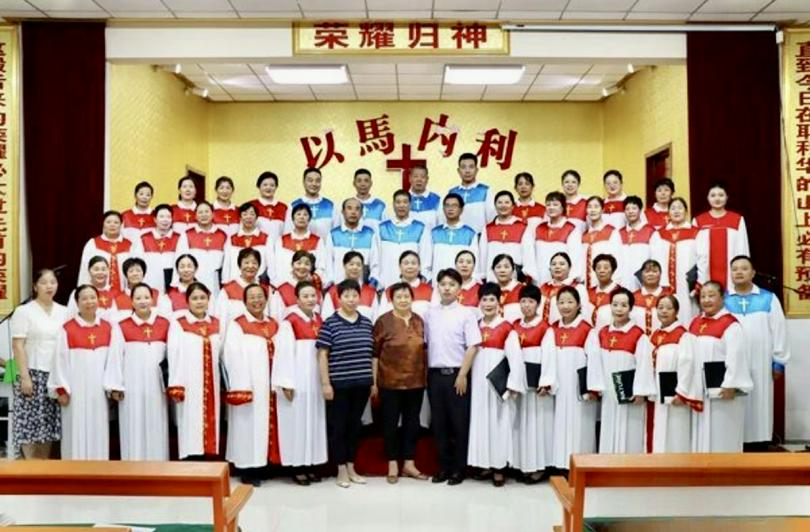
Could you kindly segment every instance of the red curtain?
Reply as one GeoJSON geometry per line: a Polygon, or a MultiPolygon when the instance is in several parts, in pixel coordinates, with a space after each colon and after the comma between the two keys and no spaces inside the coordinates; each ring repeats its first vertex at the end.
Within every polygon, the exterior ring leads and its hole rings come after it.
{"type": "Polygon", "coordinates": [[[22,26],[24,149],[26,200],[34,269],[66,265],[60,279],[59,300],[64,301],[75,286],[82,247],[88,238],[101,232],[104,186],[105,74],[105,23],[41,22],[24,22],[22,26]]]}
{"type": "MultiPolygon", "coordinates": [[[[727,184],[730,196],[729,208],[745,215],[748,228],[751,254],[757,270],[774,277],[758,279],[758,283],[781,296],[782,270],[779,53],[774,32],[694,32],[687,35],[688,112],[691,208],[695,215],[708,209],[706,195],[711,181],[722,180],[727,184]]],[[[776,386],[775,434],[784,437],[784,378],[776,386]]]]}

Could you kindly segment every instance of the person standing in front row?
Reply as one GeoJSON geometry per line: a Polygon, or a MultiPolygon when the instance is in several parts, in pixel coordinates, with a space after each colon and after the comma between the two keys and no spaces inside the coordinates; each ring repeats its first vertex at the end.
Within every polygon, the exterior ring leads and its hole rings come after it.
{"type": "Polygon", "coordinates": [[[327,426],[329,450],[332,460],[338,465],[337,486],[347,489],[351,483],[366,484],[366,479],[355,472],[354,465],[361,425],[361,418],[370,393],[376,396],[376,389],[373,385],[372,363],[373,345],[373,326],[371,320],[356,311],[360,301],[360,287],[358,281],[344,280],[337,285],[340,308],[324,322],[316,341],[323,394],[327,404],[327,426]]]}
{"type": "Polygon", "coordinates": [[[428,389],[433,430],[438,446],[441,471],[431,481],[437,483],[448,481],[449,486],[463,483],[468,449],[470,410],[470,395],[468,389],[468,376],[481,342],[481,334],[474,309],[460,305],[457,298],[462,282],[461,275],[453,269],[446,269],[439,272],[437,276],[440,298],[440,304],[430,308],[425,317],[425,334],[428,350],[428,389]]]}

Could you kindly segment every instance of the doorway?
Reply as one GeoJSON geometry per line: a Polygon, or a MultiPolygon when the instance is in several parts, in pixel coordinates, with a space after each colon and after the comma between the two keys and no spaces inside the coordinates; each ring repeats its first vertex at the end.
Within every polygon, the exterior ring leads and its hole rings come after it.
{"type": "Polygon", "coordinates": [[[655,183],[660,179],[666,177],[672,178],[671,147],[671,143],[646,155],[646,205],[649,207],[655,203],[655,183]]]}
{"type": "Polygon", "coordinates": [[[201,172],[194,169],[187,165],[186,170],[186,175],[191,178],[195,185],[196,191],[195,202],[199,203],[205,201],[206,181],[205,175],[201,172]]]}

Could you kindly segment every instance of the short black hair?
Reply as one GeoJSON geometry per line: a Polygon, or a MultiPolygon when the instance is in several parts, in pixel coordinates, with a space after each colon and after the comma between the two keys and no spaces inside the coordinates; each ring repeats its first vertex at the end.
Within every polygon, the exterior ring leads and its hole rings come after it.
{"type": "Polygon", "coordinates": [[[354,178],[355,178],[359,175],[367,175],[370,177],[372,176],[371,172],[368,169],[364,168],[358,168],[354,173],[354,178]]]}
{"type": "Polygon", "coordinates": [[[535,300],[539,304],[541,300],[541,293],[540,289],[536,286],[532,284],[527,284],[520,289],[519,295],[519,299],[528,298],[535,300]]]}
{"type": "Polygon", "coordinates": [[[716,180],[718,181],[714,181],[709,185],[708,189],[709,191],[715,188],[719,188],[721,189],[728,194],[728,189],[726,184],[724,181],[716,180]]]}
{"type": "Polygon", "coordinates": [[[495,196],[493,201],[496,202],[500,197],[504,197],[505,196],[509,198],[512,204],[515,204],[515,201],[514,196],[511,191],[505,190],[500,190],[495,196]]]}
{"type": "Polygon", "coordinates": [[[300,295],[300,292],[304,289],[310,287],[314,289],[317,295],[317,289],[313,282],[306,280],[300,281],[295,285],[295,294],[297,299],[300,295]]]}
{"type": "Polygon", "coordinates": [[[674,182],[671,178],[667,177],[662,177],[655,181],[653,188],[654,191],[663,186],[670,188],[671,193],[675,193],[675,186],[674,182]]]}
{"type": "Polygon", "coordinates": [[[88,270],[92,268],[96,263],[102,262],[109,267],[109,261],[105,258],[103,256],[97,255],[92,257],[91,257],[89,261],[88,262],[88,270]]]}
{"type": "Polygon", "coordinates": [[[413,256],[417,258],[417,262],[421,264],[421,259],[418,253],[412,250],[407,250],[400,254],[398,261],[398,264],[401,264],[403,260],[409,256],[413,256]]]}
{"type": "Polygon", "coordinates": [[[615,273],[617,269],[617,261],[615,257],[610,254],[600,253],[593,259],[591,267],[595,270],[596,266],[599,262],[606,261],[610,264],[613,272],[615,273]]]}
{"type": "Polygon", "coordinates": [[[478,293],[479,300],[483,299],[486,296],[494,296],[500,301],[502,291],[500,287],[497,283],[493,282],[486,282],[479,286],[478,293]]]}
{"type": "Polygon", "coordinates": [[[93,286],[89,284],[80,284],[76,289],[74,293],[74,301],[78,304],[80,293],[88,289],[93,290],[98,297],[98,290],[93,286]]]}
{"type": "Polygon", "coordinates": [[[491,264],[492,269],[494,270],[495,266],[499,263],[504,260],[508,260],[514,270],[515,268],[515,263],[514,258],[510,255],[506,253],[502,253],[495,256],[491,264]]]}
{"type": "Polygon", "coordinates": [[[528,172],[521,172],[516,174],[514,180],[514,185],[516,188],[520,179],[524,179],[530,183],[534,188],[535,182],[533,176],[528,172]]]}
{"type": "Polygon", "coordinates": [[[446,195],[443,200],[443,206],[447,201],[452,199],[456,199],[459,203],[460,208],[464,209],[464,202],[463,198],[460,194],[451,192],[446,195]]]}
{"type": "Polygon", "coordinates": [[[293,253],[290,263],[291,265],[297,262],[303,258],[307,258],[310,262],[310,271],[313,272],[315,271],[316,258],[314,254],[306,250],[302,249],[303,250],[298,250],[293,253]]]}
{"type": "Polygon", "coordinates": [[[632,309],[635,303],[635,298],[632,292],[626,288],[620,286],[612,290],[610,294],[610,301],[612,302],[615,297],[620,295],[624,295],[628,297],[629,307],[632,309]]]}
{"type": "Polygon", "coordinates": [[[545,197],[545,202],[546,204],[550,202],[555,201],[560,202],[561,206],[565,207],[567,202],[565,195],[561,192],[557,191],[553,191],[548,193],[545,197]]]}
{"type": "Polygon", "coordinates": [[[659,297],[656,303],[656,307],[662,300],[669,300],[672,304],[677,315],[680,309],[680,305],[677,297],[673,294],[669,294],[667,295],[663,295],[659,297]]]}
{"type": "MultiPolygon", "coordinates": [[[[136,283],[130,290],[130,298],[134,300],[135,291],[141,288],[144,288],[148,290],[151,296],[152,289],[151,288],[147,283],[141,282],[140,283],[136,283]]],[[[154,304],[158,303],[155,301],[153,301],[153,305],[154,304]]]]}
{"type": "Polygon", "coordinates": [[[300,202],[292,208],[291,217],[292,219],[298,211],[305,210],[311,221],[312,215],[312,211],[310,206],[305,202],[300,202]]]}
{"type": "Polygon", "coordinates": [[[248,211],[249,210],[253,210],[254,214],[258,215],[258,213],[255,205],[251,202],[246,202],[244,203],[243,203],[239,206],[238,211],[240,215],[248,211]]]}
{"type": "Polygon", "coordinates": [[[403,290],[407,290],[412,298],[414,297],[413,289],[409,283],[405,282],[398,282],[391,285],[388,289],[389,299],[393,300],[393,295],[398,291],[403,290]]]}
{"type": "Polygon", "coordinates": [[[190,181],[195,187],[196,189],[196,184],[194,180],[191,176],[187,175],[185,175],[178,180],[177,188],[179,189],[181,188],[184,181],[190,181]]]}
{"type": "Polygon", "coordinates": [[[572,286],[564,286],[558,291],[557,296],[558,302],[561,295],[567,293],[571,295],[575,300],[578,305],[581,305],[581,298],[579,292],[572,286]]]}
{"type": "Polygon", "coordinates": [[[641,266],[640,271],[643,272],[649,268],[649,267],[653,267],[658,269],[659,272],[663,271],[661,265],[657,260],[653,259],[648,259],[643,262],[641,266]]]}
{"type": "Polygon", "coordinates": [[[302,175],[302,178],[306,176],[308,173],[313,172],[317,173],[320,176],[322,176],[322,172],[318,168],[312,167],[307,167],[304,171],[302,175]]]}
{"type": "Polygon", "coordinates": [[[259,284],[254,282],[247,285],[244,290],[242,300],[245,305],[247,304],[247,299],[249,291],[254,288],[259,288],[262,292],[267,298],[267,292],[265,288],[259,284]]]}
{"type": "Polygon", "coordinates": [[[454,265],[456,261],[457,262],[460,257],[467,254],[471,256],[474,264],[478,262],[475,255],[472,251],[468,250],[463,250],[458,253],[457,254],[454,260],[454,265]]]}
{"type": "Polygon", "coordinates": [[[586,205],[590,204],[593,201],[597,201],[603,209],[604,207],[604,201],[602,197],[600,196],[594,195],[589,197],[586,201],[586,205]]]}
{"type": "Polygon", "coordinates": [[[235,190],[234,182],[233,181],[230,177],[226,176],[221,176],[215,180],[215,189],[219,188],[220,185],[224,183],[229,184],[233,191],[234,190],[235,190]]]}
{"type": "Polygon", "coordinates": [[[135,185],[134,192],[135,196],[142,188],[148,188],[153,195],[154,193],[154,189],[152,185],[148,182],[146,181],[142,181],[135,185]]]}
{"type": "Polygon", "coordinates": [[[337,284],[336,288],[339,298],[347,291],[354,291],[359,294],[361,289],[359,284],[356,280],[350,279],[345,279],[337,284]]]}
{"type": "Polygon", "coordinates": [[[560,251],[555,253],[551,256],[549,260],[549,265],[556,257],[560,257],[564,259],[567,263],[570,269],[571,265],[572,267],[572,262],[570,257],[569,254],[563,251],[560,251]]]}
{"type": "Polygon", "coordinates": [[[240,268],[242,266],[242,262],[249,257],[254,257],[260,266],[262,263],[261,254],[256,250],[252,248],[243,248],[238,252],[237,259],[237,264],[240,268]]]}
{"type": "Polygon", "coordinates": [[[629,205],[636,205],[639,209],[643,209],[643,203],[642,199],[638,196],[634,195],[628,195],[623,201],[623,205],[625,208],[629,205]]]}
{"type": "Polygon", "coordinates": [[[122,222],[122,216],[120,212],[116,210],[108,210],[104,212],[102,217],[102,221],[106,220],[109,216],[114,216],[118,218],[119,222],[122,222]]]}
{"type": "Polygon", "coordinates": [[[468,152],[465,153],[461,154],[459,158],[458,159],[458,166],[460,166],[462,161],[466,160],[470,160],[474,161],[476,167],[478,163],[478,159],[476,155],[472,153],[468,152]]]}
{"type": "Polygon", "coordinates": [[[138,257],[130,257],[125,260],[122,265],[122,270],[125,276],[126,276],[130,268],[134,266],[140,266],[143,274],[145,274],[147,270],[147,266],[145,261],[138,257]]]}
{"type": "Polygon", "coordinates": [[[345,198],[341,205],[341,211],[345,210],[346,207],[349,202],[356,201],[359,205],[360,207],[360,211],[363,212],[364,208],[364,204],[358,199],[354,197],[345,198]]]}
{"type": "Polygon", "coordinates": [[[195,268],[195,270],[199,268],[198,260],[191,254],[187,253],[186,253],[176,257],[175,264],[175,269],[177,269],[179,265],[179,262],[184,259],[188,259],[191,260],[195,268]]]}
{"type": "Polygon", "coordinates": [[[263,171],[258,177],[256,183],[256,188],[260,187],[264,180],[268,179],[272,179],[278,187],[278,176],[274,172],[270,171],[263,171]]]}
{"type": "Polygon", "coordinates": [[[173,217],[173,209],[170,204],[163,203],[158,205],[157,205],[152,212],[152,216],[156,218],[158,213],[163,210],[167,210],[172,217],[173,217]]]}
{"type": "Polygon", "coordinates": [[[211,292],[208,287],[204,284],[200,282],[194,281],[188,287],[186,291],[186,301],[188,302],[193,292],[198,291],[203,291],[210,299],[211,292]]]}
{"type": "Polygon", "coordinates": [[[403,189],[399,189],[394,192],[392,197],[393,201],[396,201],[397,197],[403,196],[407,197],[407,198],[410,203],[411,199],[411,194],[407,191],[403,189]]]}
{"type": "Polygon", "coordinates": [[[456,270],[452,268],[447,268],[439,271],[437,278],[437,282],[440,283],[446,278],[450,278],[456,282],[459,286],[463,283],[462,278],[460,273],[456,270]]]}
{"type": "Polygon", "coordinates": [[[342,260],[342,264],[345,266],[347,264],[352,260],[358,257],[364,265],[365,263],[365,259],[361,253],[354,250],[352,250],[345,253],[342,260]]]}
{"type": "Polygon", "coordinates": [[[562,174],[560,179],[562,184],[565,179],[569,175],[575,178],[578,184],[581,184],[581,177],[577,170],[571,169],[566,169],[562,174]]]}
{"type": "Polygon", "coordinates": [[[603,178],[603,183],[609,177],[613,176],[617,177],[621,184],[622,182],[623,184],[623,177],[620,171],[619,171],[615,169],[610,169],[604,173],[603,178]]]}
{"type": "Polygon", "coordinates": [[[750,256],[742,254],[740,254],[731,259],[730,263],[729,261],[729,266],[733,265],[736,262],[740,260],[744,260],[748,261],[752,268],[754,268],[754,265],[752,260],[750,256]]]}

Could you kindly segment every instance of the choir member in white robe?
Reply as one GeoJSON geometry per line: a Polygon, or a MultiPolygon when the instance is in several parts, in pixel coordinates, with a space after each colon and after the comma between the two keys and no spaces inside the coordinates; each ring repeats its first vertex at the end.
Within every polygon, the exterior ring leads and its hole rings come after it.
{"type": "Polygon", "coordinates": [[[517,395],[526,393],[526,382],[525,369],[518,336],[510,323],[500,316],[499,301],[501,296],[499,286],[494,283],[485,283],[481,289],[480,306],[483,316],[479,324],[482,340],[478,353],[473,361],[470,383],[471,391],[470,419],[468,453],[468,465],[493,471],[492,482],[498,488],[505,483],[502,469],[514,463],[513,425],[515,421],[515,402],[517,395]],[[505,393],[501,397],[486,376],[505,358],[508,362],[509,370],[505,393]]]}
{"type": "MultiPolygon", "coordinates": [[[[113,322],[116,316],[115,299],[120,292],[111,288],[109,284],[109,265],[108,260],[100,256],[90,258],[88,270],[88,276],[89,284],[95,288],[97,293],[97,308],[96,312],[100,318],[113,322]]],[[[76,317],[79,311],[76,298],[76,289],[69,296],[67,307],[67,313],[70,318],[76,317]]]]}
{"type": "Polygon", "coordinates": [[[514,459],[513,466],[519,469],[524,475],[524,483],[535,484],[539,482],[546,467],[551,464],[553,439],[554,398],[550,395],[552,385],[556,380],[556,357],[553,349],[542,350],[541,344],[550,324],[538,314],[541,297],[540,291],[536,286],[528,285],[522,288],[520,295],[520,303],[523,317],[513,323],[514,331],[518,336],[527,377],[525,394],[516,397],[516,422],[513,426],[514,459]],[[529,364],[540,365],[539,381],[529,382],[529,364]]]}
{"type": "Polygon", "coordinates": [[[124,273],[122,269],[124,261],[132,256],[138,256],[140,253],[137,245],[121,236],[121,215],[116,211],[106,211],[103,216],[103,230],[102,234],[88,240],[83,249],[79,268],[78,285],[91,283],[88,270],[90,261],[94,257],[99,256],[106,259],[110,268],[109,281],[111,289],[117,291],[126,289],[124,273]]]}
{"type": "Polygon", "coordinates": [[[579,189],[581,182],[581,176],[576,170],[570,169],[563,172],[561,179],[561,187],[566,199],[565,209],[565,215],[568,220],[575,225],[580,232],[584,232],[587,228],[587,198],[579,193],[579,189]]]}
{"type": "Polygon", "coordinates": [[[476,274],[476,257],[471,251],[463,251],[458,253],[455,259],[455,268],[462,277],[462,283],[458,295],[458,300],[461,305],[475,309],[476,314],[481,313],[478,309],[479,298],[478,295],[481,284],[476,274]]]}
{"type": "Polygon", "coordinates": [[[243,483],[261,485],[260,470],[268,464],[281,464],[278,435],[277,398],[270,385],[275,353],[275,338],[279,327],[278,322],[265,316],[267,298],[263,287],[254,283],[246,288],[244,294],[245,313],[229,322],[223,353],[224,364],[228,374],[230,388],[225,397],[228,407],[228,429],[226,459],[238,469],[243,483]]]}
{"type": "Polygon", "coordinates": [[[661,268],[657,261],[649,260],[642,265],[642,287],[633,292],[635,304],[631,312],[631,318],[643,331],[649,337],[653,331],[661,327],[656,310],[659,298],[675,293],[668,287],[661,286],[661,268]]]}
{"type": "Polygon", "coordinates": [[[655,330],[650,337],[653,348],[651,354],[655,375],[656,394],[652,419],[648,419],[648,452],[659,453],[689,453],[692,448],[691,428],[692,422],[692,408],[699,412],[702,408],[702,378],[694,363],[694,338],[678,320],[679,303],[674,295],[666,295],[658,300],[657,315],[661,327],[655,330]],[[674,396],[662,397],[660,374],[667,372],[675,373],[677,381],[674,396]]]}
{"type": "Polygon", "coordinates": [[[318,295],[314,285],[304,282],[297,286],[297,306],[281,323],[276,339],[276,352],[271,380],[272,386],[277,395],[280,454],[282,465],[296,468],[296,482],[301,483],[312,479],[307,474],[307,467],[327,462],[326,411],[315,344],[323,321],[315,311],[318,295]]]}
{"type": "Polygon", "coordinates": [[[617,170],[608,170],[603,177],[603,183],[606,195],[604,199],[604,219],[607,224],[611,225],[617,229],[621,229],[626,223],[624,212],[624,201],[627,196],[623,191],[623,178],[621,173],[617,170]]]}
{"type": "MultiPolygon", "coordinates": [[[[424,319],[428,309],[432,304],[437,302],[434,298],[434,293],[433,286],[419,277],[420,267],[420,258],[415,251],[405,251],[399,259],[399,277],[396,282],[406,282],[411,286],[413,293],[412,311],[424,319]]],[[[387,312],[393,309],[392,296],[391,291],[387,289],[381,296],[378,316],[387,312]]]]}
{"type": "Polygon", "coordinates": [[[431,280],[432,245],[430,232],[423,223],[410,218],[410,196],[407,191],[400,189],[394,193],[393,200],[394,217],[381,223],[379,227],[378,235],[380,248],[379,271],[380,288],[386,288],[399,281],[399,275],[398,260],[405,251],[412,251],[418,253],[421,258],[421,273],[424,279],[431,280]]]}
{"type": "Polygon", "coordinates": [[[584,270],[580,262],[585,259],[581,256],[582,244],[582,233],[576,226],[564,216],[565,196],[559,192],[551,192],[545,198],[548,221],[539,224],[533,232],[533,251],[532,270],[528,272],[536,281],[538,285],[549,282],[551,277],[548,267],[552,256],[560,252],[566,253],[570,260],[572,271],[578,273],[584,270]]]}
{"type": "Polygon", "coordinates": [[[195,200],[196,194],[196,186],[192,178],[188,176],[183,176],[178,182],[178,202],[172,205],[173,217],[173,230],[182,235],[196,223],[196,210],[197,204],[195,200]]]}
{"type": "Polygon", "coordinates": [[[163,294],[170,286],[175,263],[176,252],[180,235],[172,230],[172,208],[166,204],[156,206],[154,213],[155,227],[141,235],[139,250],[146,265],[146,271],[145,282],[163,294]]]}
{"type": "MultiPolygon", "coordinates": [[[[534,235],[523,220],[512,214],[514,206],[514,199],[512,193],[508,191],[499,191],[495,197],[497,215],[493,221],[487,224],[480,238],[481,264],[490,264],[493,258],[501,254],[506,254],[512,257],[517,270],[529,275],[534,269],[534,235]]],[[[495,281],[494,272],[490,269],[486,273],[486,281],[495,281]]]]}
{"type": "Polygon", "coordinates": [[[235,189],[233,182],[228,176],[222,176],[216,179],[215,185],[216,199],[212,202],[213,208],[213,222],[216,227],[224,232],[229,236],[235,234],[239,228],[240,222],[240,212],[238,207],[232,200],[233,193],[235,189]]]}
{"type": "Polygon", "coordinates": [[[688,212],[686,201],[678,196],[670,201],[669,223],[655,234],[651,242],[651,258],[655,260],[662,266],[662,284],[673,289],[680,304],[680,320],[686,324],[690,323],[692,318],[698,313],[697,297],[690,285],[687,275],[697,265],[696,244],[698,229],[692,226],[687,218],[688,212]]]}
{"type": "MultiPolygon", "coordinates": [[[[469,251],[473,255],[475,262],[480,264],[479,257],[479,234],[472,228],[462,223],[460,218],[464,207],[463,199],[458,194],[448,194],[444,199],[442,205],[445,222],[434,227],[431,232],[432,252],[432,272],[437,273],[441,270],[454,267],[456,258],[462,251],[469,251]]],[[[476,277],[483,278],[483,272],[476,272],[476,277]]],[[[437,284],[433,275],[433,283],[437,284]]]]}
{"type": "Polygon", "coordinates": [[[121,455],[121,460],[140,460],[165,461],[169,460],[168,408],[160,364],[166,358],[168,333],[170,324],[169,320],[157,314],[152,305],[152,290],[147,284],[138,284],[132,290],[133,312],[113,327],[112,342],[104,378],[104,387],[118,402],[118,407],[121,455]]]}
{"type": "Polygon", "coordinates": [[[747,229],[745,219],[738,213],[726,210],[728,195],[724,184],[716,183],[709,188],[708,199],[711,208],[708,212],[698,215],[693,221],[693,225],[699,229],[696,241],[696,246],[698,273],[698,281],[702,284],[709,280],[719,281],[725,289],[732,285],[729,263],[731,259],[739,255],[750,255],[747,229]]]}
{"type": "Polygon", "coordinates": [[[496,282],[501,290],[499,310],[503,316],[510,324],[521,317],[522,313],[520,309],[519,295],[520,291],[524,284],[514,279],[515,271],[515,266],[512,257],[507,254],[500,254],[495,257],[492,263],[492,268],[494,272],[496,282]]]}
{"type": "Polygon", "coordinates": [[[238,258],[242,249],[253,249],[260,255],[261,259],[258,275],[271,280],[274,275],[272,268],[275,263],[273,259],[274,243],[269,235],[260,231],[257,224],[258,219],[255,208],[251,203],[244,203],[239,209],[241,224],[238,230],[227,239],[223,252],[223,263],[221,281],[223,285],[239,277],[240,273],[238,258]]]}
{"type": "MultiPolygon", "coordinates": [[[[224,250],[228,237],[224,232],[216,228],[212,222],[212,207],[210,203],[200,202],[196,209],[197,224],[181,234],[177,248],[177,254],[182,255],[188,253],[195,257],[198,263],[197,277],[198,281],[204,284],[215,296],[218,292],[221,284],[220,277],[223,264],[224,250]]],[[[177,284],[175,278],[173,285],[177,284]]]]}
{"type": "Polygon", "coordinates": [[[612,322],[599,331],[599,341],[606,388],[602,402],[599,453],[645,453],[646,407],[646,397],[655,394],[655,377],[650,354],[651,344],[641,328],[634,324],[629,315],[634,303],[632,294],[627,289],[621,288],[611,294],[612,322]],[[619,404],[613,378],[616,373],[634,369],[632,385],[633,402],[628,404],[619,404]]]}
{"type": "Polygon", "coordinates": [[[278,188],[278,178],[276,174],[270,171],[266,171],[261,173],[257,179],[256,185],[259,192],[259,197],[251,201],[255,208],[259,218],[258,225],[261,231],[269,235],[276,242],[284,233],[284,225],[288,210],[288,206],[275,198],[275,194],[278,188]]]}
{"type": "Polygon", "coordinates": [[[301,250],[294,253],[292,257],[291,280],[280,285],[275,289],[270,299],[268,310],[268,315],[281,323],[292,310],[296,308],[297,302],[296,287],[299,282],[308,282],[313,284],[317,291],[317,305],[314,311],[320,314],[323,290],[319,278],[313,274],[314,266],[314,257],[311,253],[301,250]]]}
{"type": "Polygon", "coordinates": [[[709,362],[722,362],[726,368],[720,388],[705,388],[703,400],[703,412],[693,417],[693,452],[741,452],[743,448],[746,399],[738,392],[750,393],[754,385],[745,350],[745,334],[738,320],[724,308],[723,288],[717,281],[710,281],[702,286],[700,294],[701,314],[693,319],[689,331],[696,337],[694,347],[696,371],[703,373],[705,383],[705,364],[709,362]]]}
{"type": "MultiPolygon", "coordinates": [[[[131,288],[124,291],[117,293],[114,299],[114,310],[108,314],[109,320],[114,325],[131,315],[134,309],[134,304],[131,294],[131,288]]],[[[140,258],[135,257],[128,259],[124,262],[123,269],[126,277],[127,287],[134,287],[144,282],[146,270],[146,263],[140,258]]],[[[158,290],[150,287],[151,304],[150,308],[157,310],[160,296],[158,290]]]]}
{"type": "MultiPolygon", "coordinates": [[[[428,191],[427,186],[429,178],[427,168],[423,165],[416,165],[411,168],[410,177],[411,211],[411,216],[424,224],[430,232],[438,223],[442,202],[441,198],[437,193],[428,191]]],[[[434,271],[438,272],[439,268],[434,271]]]]}
{"type": "Polygon", "coordinates": [[[753,448],[765,451],[772,440],[773,430],[773,380],[783,377],[786,364],[790,356],[785,334],[785,316],[778,298],[771,292],[757,286],[753,283],[755,272],[751,259],[742,255],[731,260],[731,271],[733,286],[729,287],[725,299],[725,306],[739,321],[744,334],[746,352],[754,386],[746,399],[745,432],[744,443],[753,443],[753,448]]]}
{"type": "MultiPolygon", "coordinates": [[[[292,210],[299,204],[309,205],[311,213],[310,230],[321,238],[326,239],[332,229],[340,225],[340,214],[332,201],[320,195],[322,183],[322,175],[320,170],[315,168],[308,168],[304,171],[303,182],[305,195],[295,200],[289,205],[292,210]]],[[[288,233],[292,231],[293,225],[291,217],[292,211],[288,210],[283,229],[283,233],[288,233]]]]}
{"type": "Polygon", "coordinates": [[[616,263],[615,258],[610,255],[599,255],[594,258],[593,265],[593,269],[596,273],[597,281],[597,285],[588,290],[588,296],[587,301],[583,302],[583,314],[595,328],[598,331],[611,322],[610,294],[621,286],[613,280],[616,267],[616,263]]]}
{"type": "MultiPolygon", "coordinates": [[[[262,258],[257,250],[250,248],[240,250],[239,257],[239,267],[240,275],[235,279],[224,284],[216,298],[214,306],[214,314],[221,324],[229,324],[234,319],[245,312],[245,307],[243,302],[245,289],[248,285],[259,282],[258,274],[262,258]]],[[[224,343],[228,328],[223,325],[222,338],[224,343]]]]}
{"type": "Polygon", "coordinates": [[[669,222],[669,208],[675,192],[675,187],[674,182],[669,178],[665,177],[657,180],[654,185],[655,202],[644,210],[644,217],[649,225],[650,225],[657,231],[667,226],[669,222]]]}
{"type": "Polygon", "coordinates": [[[175,402],[178,428],[178,454],[180,459],[204,456],[214,456],[219,453],[220,401],[220,378],[221,326],[218,320],[207,313],[211,294],[203,283],[194,283],[189,286],[186,293],[189,309],[171,323],[168,338],[169,381],[167,391],[168,396],[175,402]]]}
{"type": "MultiPolygon", "coordinates": [[[[353,182],[353,186],[356,192],[355,198],[362,203],[362,213],[361,224],[370,227],[376,232],[382,222],[389,219],[385,203],[382,199],[373,197],[371,193],[373,182],[370,170],[362,168],[355,171],[353,182]]],[[[339,223],[343,223],[342,216],[339,223]]]]}
{"type": "Polygon", "coordinates": [[[98,296],[95,288],[89,285],[80,285],[75,291],[75,300],[78,306],[78,314],[63,325],[58,341],[57,350],[53,371],[49,375],[48,386],[49,394],[57,399],[62,407],[61,418],[62,422],[61,457],[67,460],[107,460],[109,456],[109,408],[104,386],[104,369],[107,363],[112,337],[112,328],[109,322],[100,318],[97,312],[98,296]]]}
{"type": "Polygon", "coordinates": [[[651,241],[655,232],[654,228],[642,220],[642,200],[637,196],[628,196],[625,200],[625,209],[626,225],[618,231],[622,242],[622,254],[619,260],[623,270],[619,273],[619,282],[629,290],[634,291],[640,288],[641,284],[636,275],[641,269],[643,264],[651,258],[651,241]]]}
{"type": "MultiPolygon", "coordinates": [[[[158,302],[158,307],[160,315],[173,319],[179,318],[188,308],[186,293],[189,286],[196,281],[196,273],[198,264],[195,258],[189,254],[184,254],[178,256],[175,262],[175,271],[178,279],[177,286],[170,287],[168,291],[160,296],[158,302]]],[[[214,310],[214,303],[212,299],[209,303],[208,313],[211,314],[214,310]]]]}
{"type": "MultiPolygon", "coordinates": [[[[360,300],[357,307],[357,312],[374,322],[381,313],[379,311],[379,303],[377,291],[368,284],[363,283],[363,273],[364,265],[361,253],[350,251],[344,255],[344,273],[345,279],[356,280],[361,287],[360,296],[360,300]]],[[[336,284],[332,284],[323,298],[322,309],[320,313],[324,320],[331,316],[340,307],[336,284]]]]}
{"type": "Polygon", "coordinates": [[[372,284],[375,288],[382,289],[379,279],[380,273],[380,244],[378,235],[370,228],[360,224],[362,205],[358,200],[351,198],[344,201],[342,210],[345,223],[333,229],[326,240],[327,259],[326,276],[330,283],[336,284],[343,280],[342,275],[342,259],[348,251],[357,251],[363,255],[367,271],[364,275],[364,280],[372,284]]]}
{"type": "Polygon", "coordinates": [[[588,224],[587,230],[582,234],[582,247],[580,252],[583,259],[580,263],[582,269],[577,275],[586,285],[588,290],[597,284],[595,273],[592,269],[593,260],[600,254],[612,255],[616,260],[617,264],[614,270],[615,280],[620,283],[619,275],[622,270],[622,248],[621,239],[618,229],[606,222],[602,214],[602,199],[593,195],[587,200],[588,224]]]}
{"type": "Polygon", "coordinates": [[[550,258],[550,266],[551,276],[549,281],[540,285],[541,301],[539,312],[542,320],[550,324],[559,320],[560,318],[556,300],[559,292],[563,287],[568,286],[574,287],[580,295],[580,301],[588,301],[588,294],[583,283],[581,283],[572,274],[572,269],[571,260],[565,252],[557,252],[550,258]]]}
{"type": "Polygon", "coordinates": [[[535,201],[534,196],[534,191],[535,185],[533,176],[527,172],[521,172],[516,175],[514,179],[514,188],[517,195],[513,213],[526,223],[530,234],[534,234],[536,227],[546,219],[546,208],[544,204],[535,201]]]}
{"type": "Polygon", "coordinates": [[[581,313],[581,302],[579,292],[571,287],[563,287],[558,294],[557,304],[561,319],[550,326],[544,337],[540,349],[553,355],[557,373],[551,375],[551,391],[554,396],[553,444],[551,466],[568,471],[571,454],[593,454],[596,450],[596,422],[599,404],[598,397],[605,389],[598,335],[581,313]],[[580,390],[579,370],[585,368],[585,380],[586,390],[580,390]]]}
{"type": "MultiPolygon", "coordinates": [[[[461,184],[448,190],[448,194],[453,193],[460,195],[464,202],[464,210],[461,217],[463,223],[473,228],[477,233],[481,233],[487,224],[493,220],[496,214],[492,192],[489,186],[476,180],[478,175],[477,156],[471,153],[464,153],[458,158],[458,173],[461,180],[461,184]]],[[[439,223],[444,223],[443,214],[439,214],[439,223]]]]}
{"type": "Polygon", "coordinates": [[[122,223],[121,233],[123,237],[131,242],[138,242],[143,234],[151,231],[155,226],[155,220],[150,204],[153,197],[153,188],[151,184],[145,181],[137,183],[134,190],[135,203],[132,208],[128,209],[121,213],[122,223]]]}
{"type": "Polygon", "coordinates": [[[292,218],[293,228],[291,232],[286,233],[274,242],[273,261],[271,282],[275,287],[287,282],[295,283],[289,267],[296,252],[303,251],[309,252],[313,256],[315,269],[314,274],[318,276],[324,285],[328,285],[328,279],[326,272],[329,262],[325,243],[326,239],[322,238],[310,231],[309,227],[311,216],[311,212],[309,206],[303,203],[292,209],[292,218]]]}

